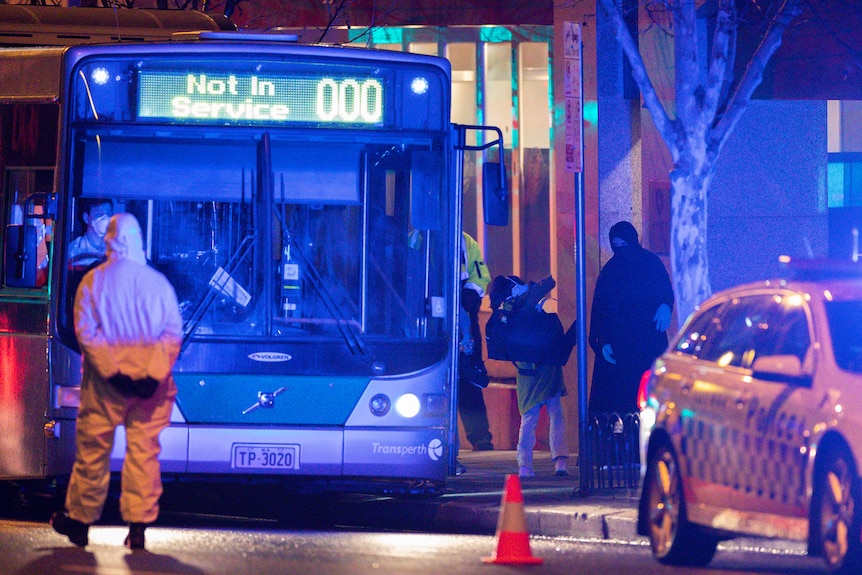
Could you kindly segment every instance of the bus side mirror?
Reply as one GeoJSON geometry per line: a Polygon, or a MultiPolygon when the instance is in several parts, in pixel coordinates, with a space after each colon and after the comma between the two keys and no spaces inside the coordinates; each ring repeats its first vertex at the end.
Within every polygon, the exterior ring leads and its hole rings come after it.
{"type": "Polygon", "coordinates": [[[4,257],[5,285],[13,287],[37,287],[37,230],[36,226],[17,224],[6,225],[5,236],[5,250],[4,257]]]}
{"type": "Polygon", "coordinates": [[[508,225],[509,215],[509,193],[504,166],[498,162],[487,162],[482,165],[483,182],[482,186],[485,223],[489,225],[504,226],[508,225]]]}

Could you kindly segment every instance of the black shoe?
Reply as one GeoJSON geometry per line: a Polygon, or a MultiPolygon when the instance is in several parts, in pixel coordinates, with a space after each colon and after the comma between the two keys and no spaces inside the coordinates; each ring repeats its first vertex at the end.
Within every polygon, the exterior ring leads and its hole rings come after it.
{"type": "Polygon", "coordinates": [[[88,533],[89,525],[73,519],[68,516],[65,511],[54,513],[49,522],[53,529],[58,533],[67,536],[70,541],[77,546],[82,547],[88,545],[88,533]]]}
{"type": "Polygon", "coordinates": [[[144,549],[145,545],[145,530],[148,524],[140,523],[131,523],[130,526],[129,532],[124,542],[125,546],[131,549],[144,549]]]}
{"type": "Polygon", "coordinates": [[[494,449],[494,445],[490,442],[480,442],[475,448],[476,451],[493,451],[494,449]]]}
{"type": "Polygon", "coordinates": [[[455,472],[456,476],[459,476],[464,474],[467,470],[465,466],[458,460],[456,460],[455,467],[455,472]]]}

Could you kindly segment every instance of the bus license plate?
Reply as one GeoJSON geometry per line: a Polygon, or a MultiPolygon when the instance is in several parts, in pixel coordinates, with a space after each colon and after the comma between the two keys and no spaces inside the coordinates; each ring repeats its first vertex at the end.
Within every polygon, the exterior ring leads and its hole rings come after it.
{"type": "Polygon", "coordinates": [[[287,445],[281,444],[277,445],[257,444],[233,444],[231,467],[239,469],[269,469],[276,470],[299,469],[299,445],[287,445]]]}

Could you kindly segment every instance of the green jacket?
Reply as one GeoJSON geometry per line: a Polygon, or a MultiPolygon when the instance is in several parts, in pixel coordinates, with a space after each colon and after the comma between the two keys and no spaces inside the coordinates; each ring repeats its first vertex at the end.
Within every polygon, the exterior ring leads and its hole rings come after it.
{"type": "Polygon", "coordinates": [[[487,266],[484,260],[481,249],[477,241],[465,232],[462,232],[463,240],[461,251],[461,279],[463,283],[463,287],[472,289],[476,291],[480,297],[484,297],[491,280],[490,274],[487,266]]]}
{"type": "Polygon", "coordinates": [[[522,415],[538,405],[545,404],[551,397],[567,395],[563,375],[562,366],[516,362],[518,369],[516,381],[516,390],[519,412],[522,415]]]}

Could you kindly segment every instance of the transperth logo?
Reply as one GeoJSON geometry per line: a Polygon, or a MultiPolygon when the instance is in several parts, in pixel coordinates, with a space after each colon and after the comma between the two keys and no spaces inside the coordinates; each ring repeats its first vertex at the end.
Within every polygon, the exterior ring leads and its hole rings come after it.
{"type": "Polygon", "coordinates": [[[428,445],[428,454],[432,461],[436,461],[443,457],[443,445],[441,440],[435,438],[430,441],[428,445]]]}
{"type": "Polygon", "coordinates": [[[381,454],[407,456],[412,455],[423,455],[427,454],[432,461],[437,461],[443,457],[443,445],[440,439],[434,438],[426,445],[421,444],[417,445],[387,445],[375,442],[372,443],[372,454],[381,454]]]}

